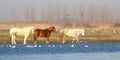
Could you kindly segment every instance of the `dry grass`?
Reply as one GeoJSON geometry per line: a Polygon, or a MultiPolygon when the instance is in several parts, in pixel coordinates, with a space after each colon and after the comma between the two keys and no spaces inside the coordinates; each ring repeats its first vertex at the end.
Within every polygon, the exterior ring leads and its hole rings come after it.
{"type": "MultiPolygon", "coordinates": [[[[95,31],[97,32],[92,32],[92,29],[91,28],[87,29],[89,28],[84,29],[86,30],[85,36],[81,36],[79,37],[79,41],[85,42],[98,43],[104,43],[108,42],[106,43],[110,42],[108,43],[120,42],[120,33],[117,33],[111,32],[110,28],[108,31],[107,29],[107,33],[105,30],[95,31]]],[[[1,33],[0,34],[0,44],[10,44],[9,33],[8,35],[9,30],[0,30],[0,32],[3,32],[1,33]]],[[[51,38],[50,36],[50,41],[51,45],[53,43],[60,43],[59,40],[59,34],[57,31],[56,33],[52,33],[51,38]]],[[[17,36],[16,40],[17,44],[22,44],[23,42],[23,37],[21,37],[17,36]]],[[[29,44],[33,44],[33,40],[34,40],[32,35],[30,35],[27,40],[28,45],[29,44]]],[[[45,38],[39,37],[38,40],[38,44],[42,44],[45,43],[45,38]]],[[[71,43],[72,39],[72,38],[65,37],[66,43],[71,43]]],[[[118,29],[120,32],[120,28],[115,28],[118,29]]]]}
{"type": "MultiPolygon", "coordinates": [[[[81,37],[80,35],[79,40],[80,41],[84,42],[99,43],[106,43],[110,42],[108,43],[120,42],[120,28],[118,24],[117,23],[117,27],[115,27],[115,24],[86,24],[76,25],[72,25],[66,26],[68,25],[64,26],[66,25],[55,24],[41,23],[13,23],[15,24],[11,23],[6,23],[8,24],[4,23],[0,23],[0,44],[10,44],[9,34],[7,33],[9,33],[9,29],[12,27],[19,27],[21,28],[27,26],[34,26],[36,28],[46,28],[50,26],[55,26],[57,30],[61,29],[62,28],[85,28],[85,36],[81,37]]],[[[50,36],[50,41],[51,45],[53,43],[60,43],[59,40],[59,34],[58,32],[56,33],[52,33],[51,38],[50,36]]],[[[34,36],[30,35],[27,40],[28,45],[29,44],[33,44],[33,37],[34,36]]],[[[16,40],[17,44],[22,44],[23,42],[23,37],[17,37],[16,40]]],[[[42,37],[38,38],[38,44],[42,44],[45,43],[45,38],[40,38],[42,37]]],[[[65,38],[66,42],[67,43],[71,43],[72,39],[73,38],[65,38]]]]}

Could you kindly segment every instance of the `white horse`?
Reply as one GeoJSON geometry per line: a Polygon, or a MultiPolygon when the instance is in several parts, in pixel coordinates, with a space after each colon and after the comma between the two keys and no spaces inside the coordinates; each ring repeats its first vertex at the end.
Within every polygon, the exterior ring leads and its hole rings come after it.
{"type": "Polygon", "coordinates": [[[27,38],[30,34],[31,32],[33,35],[34,31],[34,27],[30,26],[31,27],[18,28],[10,28],[9,35],[10,33],[10,39],[12,44],[16,44],[15,40],[16,36],[24,36],[24,40],[23,44],[26,44],[26,40],[27,38]]]}
{"type": "Polygon", "coordinates": [[[68,37],[72,37],[73,38],[72,43],[76,40],[78,43],[78,36],[81,34],[83,37],[85,34],[85,30],[83,29],[64,29],[60,30],[60,37],[59,35],[60,39],[59,37],[60,41],[62,41],[62,43],[65,43],[65,39],[64,41],[63,38],[64,36],[68,37]]]}

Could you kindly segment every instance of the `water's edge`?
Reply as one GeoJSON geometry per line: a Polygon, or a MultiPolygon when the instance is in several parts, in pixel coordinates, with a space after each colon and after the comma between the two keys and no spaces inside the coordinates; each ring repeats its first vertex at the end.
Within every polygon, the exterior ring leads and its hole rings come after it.
{"type": "Polygon", "coordinates": [[[106,44],[102,43],[93,43],[95,44],[89,43],[91,44],[87,43],[82,43],[78,44],[48,44],[50,45],[44,44],[40,44],[36,45],[30,44],[25,44],[27,45],[21,44],[12,45],[6,44],[0,44],[0,55],[21,55],[36,54],[66,54],[70,53],[68,54],[73,53],[102,53],[106,52],[104,53],[115,52],[119,52],[120,50],[120,44],[118,43],[104,43],[106,44]]]}

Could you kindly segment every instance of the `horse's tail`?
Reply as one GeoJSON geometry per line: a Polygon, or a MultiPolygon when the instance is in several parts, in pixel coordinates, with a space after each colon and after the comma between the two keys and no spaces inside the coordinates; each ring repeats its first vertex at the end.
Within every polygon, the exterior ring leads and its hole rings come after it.
{"type": "Polygon", "coordinates": [[[11,31],[10,29],[9,34],[10,42],[12,39],[12,37],[13,33],[11,31]]]}
{"type": "Polygon", "coordinates": [[[11,40],[11,35],[10,37],[10,42],[11,40]]]}
{"type": "Polygon", "coordinates": [[[11,32],[9,32],[9,37],[11,41],[12,34],[11,36],[11,32]]]}

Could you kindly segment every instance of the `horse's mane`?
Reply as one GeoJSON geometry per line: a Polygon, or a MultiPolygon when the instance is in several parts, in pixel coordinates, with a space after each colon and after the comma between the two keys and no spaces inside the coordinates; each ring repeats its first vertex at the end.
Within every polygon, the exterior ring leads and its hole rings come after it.
{"type": "Polygon", "coordinates": [[[33,26],[30,26],[22,28],[23,29],[34,29],[34,27],[33,26]]]}

